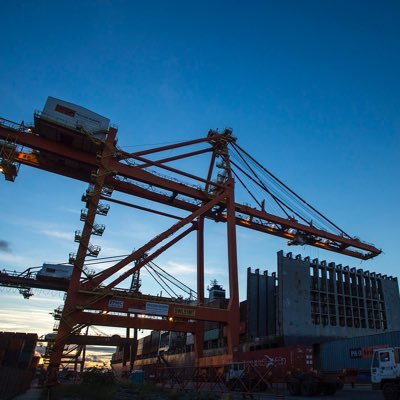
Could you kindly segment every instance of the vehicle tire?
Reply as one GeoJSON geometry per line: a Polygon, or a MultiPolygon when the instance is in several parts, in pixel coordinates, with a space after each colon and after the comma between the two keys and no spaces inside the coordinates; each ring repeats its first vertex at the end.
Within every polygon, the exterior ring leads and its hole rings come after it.
{"type": "Polygon", "coordinates": [[[303,380],[305,381],[301,382],[300,389],[301,394],[304,396],[306,396],[310,397],[316,394],[317,390],[317,386],[313,381],[309,380],[303,380]]]}
{"type": "Polygon", "coordinates": [[[383,387],[383,395],[385,400],[398,400],[399,398],[399,391],[397,385],[396,385],[393,383],[385,383],[383,387]]]}
{"type": "Polygon", "coordinates": [[[344,381],[342,379],[338,379],[336,383],[336,391],[339,391],[343,389],[344,387],[344,381]]]}
{"type": "Polygon", "coordinates": [[[289,391],[290,395],[295,396],[300,395],[300,383],[297,381],[290,381],[288,382],[287,383],[287,390],[289,391]]]}

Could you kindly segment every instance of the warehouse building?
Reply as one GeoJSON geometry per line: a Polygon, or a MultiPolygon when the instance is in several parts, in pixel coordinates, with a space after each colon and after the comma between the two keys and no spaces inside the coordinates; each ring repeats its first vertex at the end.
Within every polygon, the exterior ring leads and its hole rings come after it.
{"type": "Polygon", "coordinates": [[[258,269],[254,273],[248,268],[247,307],[247,339],[251,340],[283,345],[315,343],[338,338],[347,338],[400,330],[400,298],[397,278],[327,262],[316,259],[312,260],[308,257],[294,256],[290,253],[285,254],[281,250],[278,254],[278,272],[270,275],[266,271],[261,275],[258,269]]]}

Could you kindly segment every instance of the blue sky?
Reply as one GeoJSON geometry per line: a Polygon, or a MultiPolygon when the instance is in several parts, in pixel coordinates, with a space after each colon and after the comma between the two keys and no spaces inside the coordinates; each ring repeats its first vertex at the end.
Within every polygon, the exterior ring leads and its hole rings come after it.
{"type": "MultiPolygon", "coordinates": [[[[167,143],[205,136],[210,128],[232,127],[240,145],[346,231],[383,249],[385,254],[366,262],[306,247],[289,249],[301,254],[397,276],[398,258],[397,230],[400,222],[398,207],[400,168],[400,118],[398,113],[400,96],[400,7],[397,1],[344,1],[191,1],[57,1],[3,1],[2,7],[0,75],[0,116],[11,120],[31,122],[34,109],[41,109],[49,95],[79,104],[108,117],[119,127],[119,145],[129,152],[157,143],[167,143]]],[[[21,270],[48,261],[65,262],[70,251],[76,250],[72,232],[82,227],[78,214],[83,205],[80,200],[86,184],[22,166],[15,184],[0,179],[0,238],[10,245],[0,252],[0,268],[21,270]]],[[[155,216],[128,211],[112,204],[110,215],[99,222],[107,225],[105,236],[97,241],[102,247],[102,256],[125,254],[155,235],[171,223],[155,216]]],[[[48,312],[61,303],[59,296],[38,293],[28,301],[13,292],[1,288],[0,330],[50,332],[53,322],[48,312]]],[[[240,277],[244,284],[246,267],[275,270],[277,250],[289,250],[282,240],[240,229],[238,233],[240,277]]],[[[225,226],[207,223],[206,279],[216,279],[227,286],[224,245],[225,226]]],[[[193,237],[160,258],[159,264],[189,282],[194,282],[194,241],[193,237]]],[[[241,283],[241,299],[245,298],[245,285],[241,283]]],[[[159,290],[146,283],[145,290],[159,290]]]]}

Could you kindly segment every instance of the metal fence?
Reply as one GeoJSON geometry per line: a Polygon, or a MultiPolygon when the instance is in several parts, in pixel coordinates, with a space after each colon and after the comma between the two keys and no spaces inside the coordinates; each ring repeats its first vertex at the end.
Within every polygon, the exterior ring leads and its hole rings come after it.
{"type": "Polygon", "coordinates": [[[271,385],[269,373],[269,369],[257,367],[250,364],[245,364],[244,368],[239,373],[227,379],[227,366],[191,367],[156,367],[144,369],[144,378],[146,382],[151,382],[162,388],[185,392],[202,392],[213,393],[221,395],[224,394],[227,399],[243,398],[280,400],[285,398],[285,389],[284,385],[271,385]]]}

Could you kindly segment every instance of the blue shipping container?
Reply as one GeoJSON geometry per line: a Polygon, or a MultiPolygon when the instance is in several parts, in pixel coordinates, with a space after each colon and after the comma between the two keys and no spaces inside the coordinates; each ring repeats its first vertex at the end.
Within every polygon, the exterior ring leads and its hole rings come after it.
{"type": "Polygon", "coordinates": [[[322,343],[320,346],[320,350],[318,359],[319,363],[318,368],[324,371],[334,371],[338,372],[347,369],[358,369],[364,375],[369,373],[373,350],[377,348],[400,346],[400,330],[394,332],[390,332],[371,335],[338,340],[322,343]]]}

